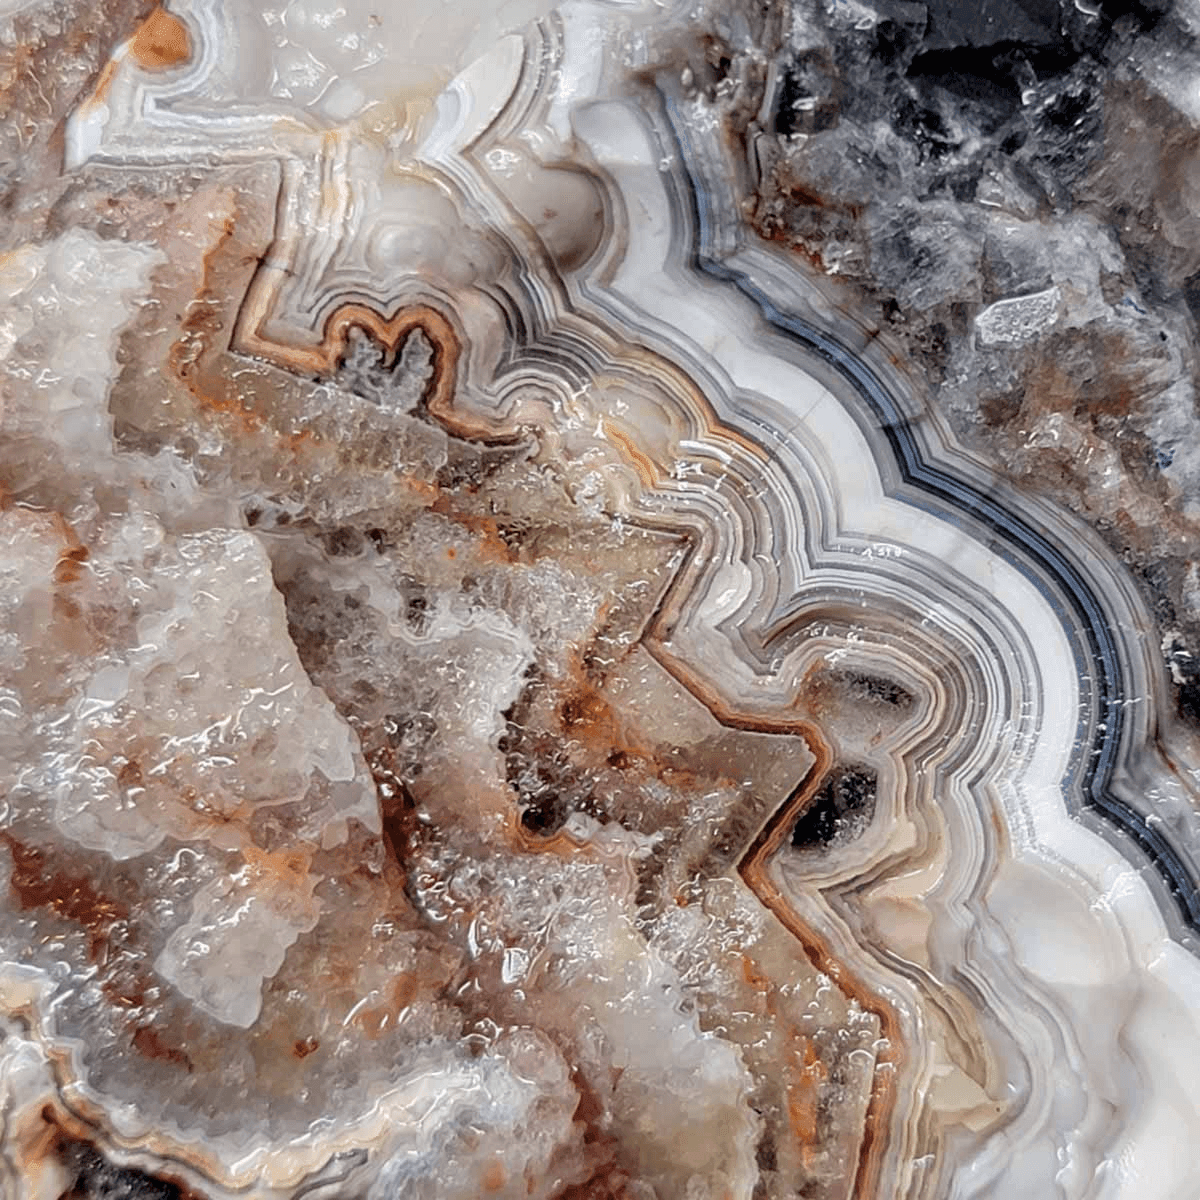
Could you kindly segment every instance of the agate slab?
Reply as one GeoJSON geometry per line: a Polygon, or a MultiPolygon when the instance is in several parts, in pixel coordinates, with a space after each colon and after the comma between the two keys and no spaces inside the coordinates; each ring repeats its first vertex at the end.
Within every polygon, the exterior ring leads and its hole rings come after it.
{"type": "Polygon", "coordinates": [[[1200,742],[1200,499],[1195,416],[1196,16],[1188,6],[867,4],[512,0],[502,5],[171,0],[168,5],[0,0],[4,237],[0,266],[0,1166],[11,1200],[186,1197],[225,1200],[964,1198],[1200,1196],[1190,1144],[1200,1128],[1200,742]]]}

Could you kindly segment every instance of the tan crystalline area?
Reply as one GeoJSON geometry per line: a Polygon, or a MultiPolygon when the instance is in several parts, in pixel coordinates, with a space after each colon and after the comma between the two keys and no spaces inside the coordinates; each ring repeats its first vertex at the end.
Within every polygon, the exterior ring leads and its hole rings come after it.
{"type": "Polygon", "coordinates": [[[211,273],[239,259],[234,211],[254,201],[228,186],[198,192],[180,207],[139,203],[158,250],[78,231],[12,253],[3,262],[2,635],[5,819],[1,860],[9,897],[0,919],[6,1009],[34,1038],[4,1070],[44,1080],[14,1126],[11,1154],[38,1197],[68,1186],[88,1143],[134,1170],[180,1179],[204,1193],[247,1185],[283,1196],[340,1163],[365,1168],[363,1194],[502,1196],[747,1196],[761,1175],[842,1191],[856,1170],[878,1022],[811,966],[800,944],[750,893],[735,869],[758,828],[809,776],[814,758],[805,739],[722,726],[653,651],[646,631],[690,550],[686,536],[615,520],[583,485],[597,446],[556,462],[534,429],[504,446],[456,439],[422,405],[438,364],[424,335],[410,333],[389,367],[372,339],[353,331],[337,372],[315,382],[225,354],[208,334],[233,316],[211,273]]]}

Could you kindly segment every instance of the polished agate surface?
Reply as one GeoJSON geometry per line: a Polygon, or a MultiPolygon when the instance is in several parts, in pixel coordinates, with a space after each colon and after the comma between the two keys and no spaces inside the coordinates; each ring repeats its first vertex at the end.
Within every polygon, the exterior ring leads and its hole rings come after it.
{"type": "Polygon", "coordinates": [[[1200,739],[1200,432],[1193,379],[1200,290],[1200,12],[1180,4],[744,3],[740,0],[387,0],[0,1],[0,1195],[10,1200],[458,1200],[732,1200],[910,1198],[1181,1200],[1200,1195],[1200,739]]]}

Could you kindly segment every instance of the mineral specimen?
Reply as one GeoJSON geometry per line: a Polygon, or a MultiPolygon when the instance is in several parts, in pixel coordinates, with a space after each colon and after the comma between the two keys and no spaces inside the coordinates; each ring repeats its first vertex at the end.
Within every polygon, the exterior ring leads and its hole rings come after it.
{"type": "Polygon", "coordinates": [[[1190,1143],[1200,1130],[1200,741],[1200,471],[1193,383],[1200,167],[1193,10],[1102,4],[699,0],[512,0],[508,3],[140,0],[0,0],[0,789],[0,1172],[5,1200],[194,1197],[217,1200],[969,1198],[1200,1196],[1190,1143]]]}

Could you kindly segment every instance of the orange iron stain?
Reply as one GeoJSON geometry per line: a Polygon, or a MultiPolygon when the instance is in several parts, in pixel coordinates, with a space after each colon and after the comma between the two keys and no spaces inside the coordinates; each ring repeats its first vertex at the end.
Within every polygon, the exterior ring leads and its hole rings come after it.
{"type": "Polygon", "coordinates": [[[190,40],[187,29],[182,21],[161,7],[156,7],[136,31],[129,49],[139,66],[149,70],[162,70],[177,66],[189,59],[191,55],[190,40]]]}

